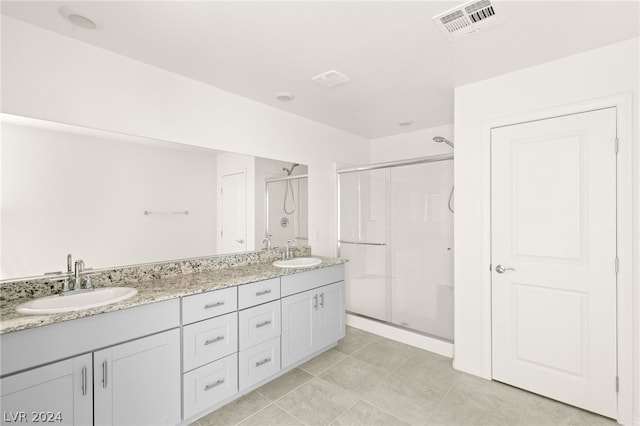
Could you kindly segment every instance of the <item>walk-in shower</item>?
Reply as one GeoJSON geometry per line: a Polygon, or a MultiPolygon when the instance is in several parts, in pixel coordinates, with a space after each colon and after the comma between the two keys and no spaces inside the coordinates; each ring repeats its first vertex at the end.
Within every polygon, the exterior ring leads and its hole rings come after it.
{"type": "Polygon", "coordinates": [[[308,225],[307,218],[308,190],[307,175],[305,171],[306,167],[294,162],[290,167],[281,167],[287,176],[270,178],[266,180],[266,222],[265,236],[270,239],[272,247],[284,247],[287,240],[293,240],[299,246],[308,246],[308,225]],[[293,175],[293,170],[298,167],[302,168],[297,170],[299,174],[293,175]]]}
{"type": "MultiPolygon", "coordinates": [[[[453,341],[453,213],[448,209],[451,188],[453,183],[453,154],[444,154],[391,163],[382,163],[339,171],[339,255],[350,260],[346,265],[346,305],[349,313],[408,329],[446,341],[453,341]]],[[[442,137],[441,142],[453,144],[442,137]]]]}

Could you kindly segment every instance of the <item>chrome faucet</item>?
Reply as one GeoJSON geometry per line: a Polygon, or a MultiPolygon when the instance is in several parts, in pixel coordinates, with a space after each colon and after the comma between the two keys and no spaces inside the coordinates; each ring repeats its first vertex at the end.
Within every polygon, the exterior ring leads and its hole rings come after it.
{"type": "Polygon", "coordinates": [[[88,273],[83,260],[78,260],[74,263],[72,259],[72,254],[67,254],[67,272],[63,273],[59,271],[55,272],[48,272],[44,274],[52,276],[49,280],[54,281],[62,281],[61,295],[82,291],[88,291],[93,290],[91,279],[91,275],[96,273],[88,273]],[[84,280],[84,286],[81,284],[84,280]]]}
{"type": "Polygon", "coordinates": [[[263,250],[267,250],[271,249],[271,241],[269,237],[266,237],[262,239],[263,250]],[[266,248],[265,245],[265,241],[266,243],[266,248]]]}
{"type": "Polygon", "coordinates": [[[288,259],[293,257],[292,248],[297,246],[294,240],[290,239],[289,238],[286,242],[285,258],[288,259]]]}
{"type": "Polygon", "coordinates": [[[82,280],[81,273],[83,272],[84,268],[84,261],[82,260],[76,260],[75,264],[74,265],[74,290],[79,290],[81,287],[81,278],[82,280]]]}

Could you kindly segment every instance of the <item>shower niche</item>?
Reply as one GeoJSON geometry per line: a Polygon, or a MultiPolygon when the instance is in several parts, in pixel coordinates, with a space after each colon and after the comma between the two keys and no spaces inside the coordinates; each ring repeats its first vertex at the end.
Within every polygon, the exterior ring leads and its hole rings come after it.
{"type": "Polygon", "coordinates": [[[346,265],[346,306],[349,313],[373,319],[447,341],[453,341],[453,216],[451,200],[453,177],[453,158],[450,154],[425,159],[421,162],[400,163],[339,171],[339,256],[350,260],[346,265]]]}
{"type": "Polygon", "coordinates": [[[297,247],[308,246],[308,185],[307,166],[295,164],[283,164],[281,176],[268,177],[265,181],[265,221],[266,227],[264,236],[270,239],[272,247],[285,247],[288,240],[293,240],[297,247]]]}

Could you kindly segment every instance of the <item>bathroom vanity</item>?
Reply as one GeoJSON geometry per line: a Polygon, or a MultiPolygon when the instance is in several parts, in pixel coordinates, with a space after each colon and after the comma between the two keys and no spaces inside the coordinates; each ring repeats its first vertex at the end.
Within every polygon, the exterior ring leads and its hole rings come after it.
{"type": "Polygon", "coordinates": [[[280,270],[269,263],[225,268],[219,271],[188,274],[138,285],[139,294],[128,301],[94,310],[88,314],[49,316],[3,318],[3,330],[0,336],[1,350],[0,379],[2,406],[2,423],[40,423],[113,425],[174,424],[189,423],[273,379],[336,344],[345,333],[344,262],[338,259],[325,259],[315,268],[280,270]]]}

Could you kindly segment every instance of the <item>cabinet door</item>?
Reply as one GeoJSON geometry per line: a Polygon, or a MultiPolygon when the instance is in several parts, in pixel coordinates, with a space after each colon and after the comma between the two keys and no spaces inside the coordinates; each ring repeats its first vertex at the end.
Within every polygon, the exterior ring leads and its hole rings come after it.
{"type": "Polygon", "coordinates": [[[319,300],[319,305],[317,321],[317,350],[336,342],[345,336],[345,312],[344,281],[325,286],[316,290],[319,300]]]}
{"type": "Polygon", "coordinates": [[[181,421],[180,404],[180,333],[178,329],[169,331],[121,344],[94,353],[95,401],[94,405],[95,425],[133,425],[137,426],[163,424],[168,425],[177,424],[181,421]]]}
{"type": "Polygon", "coordinates": [[[318,306],[317,291],[311,290],[281,299],[282,307],[282,332],[281,341],[282,349],[281,353],[282,357],[282,369],[313,353],[316,347],[315,342],[316,338],[315,329],[315,317],[318,306]]]}
{"type": "Polygon", "coordinates": [[[92,412],[93,390],[91,367],[92,369],[91,353],[70,359],[30,370],[1,379],[0,383],[2,407],[2,425],[15,423],[22,424],[36,424],[51,423],[67,425],[92,425],[92,412]]]}

